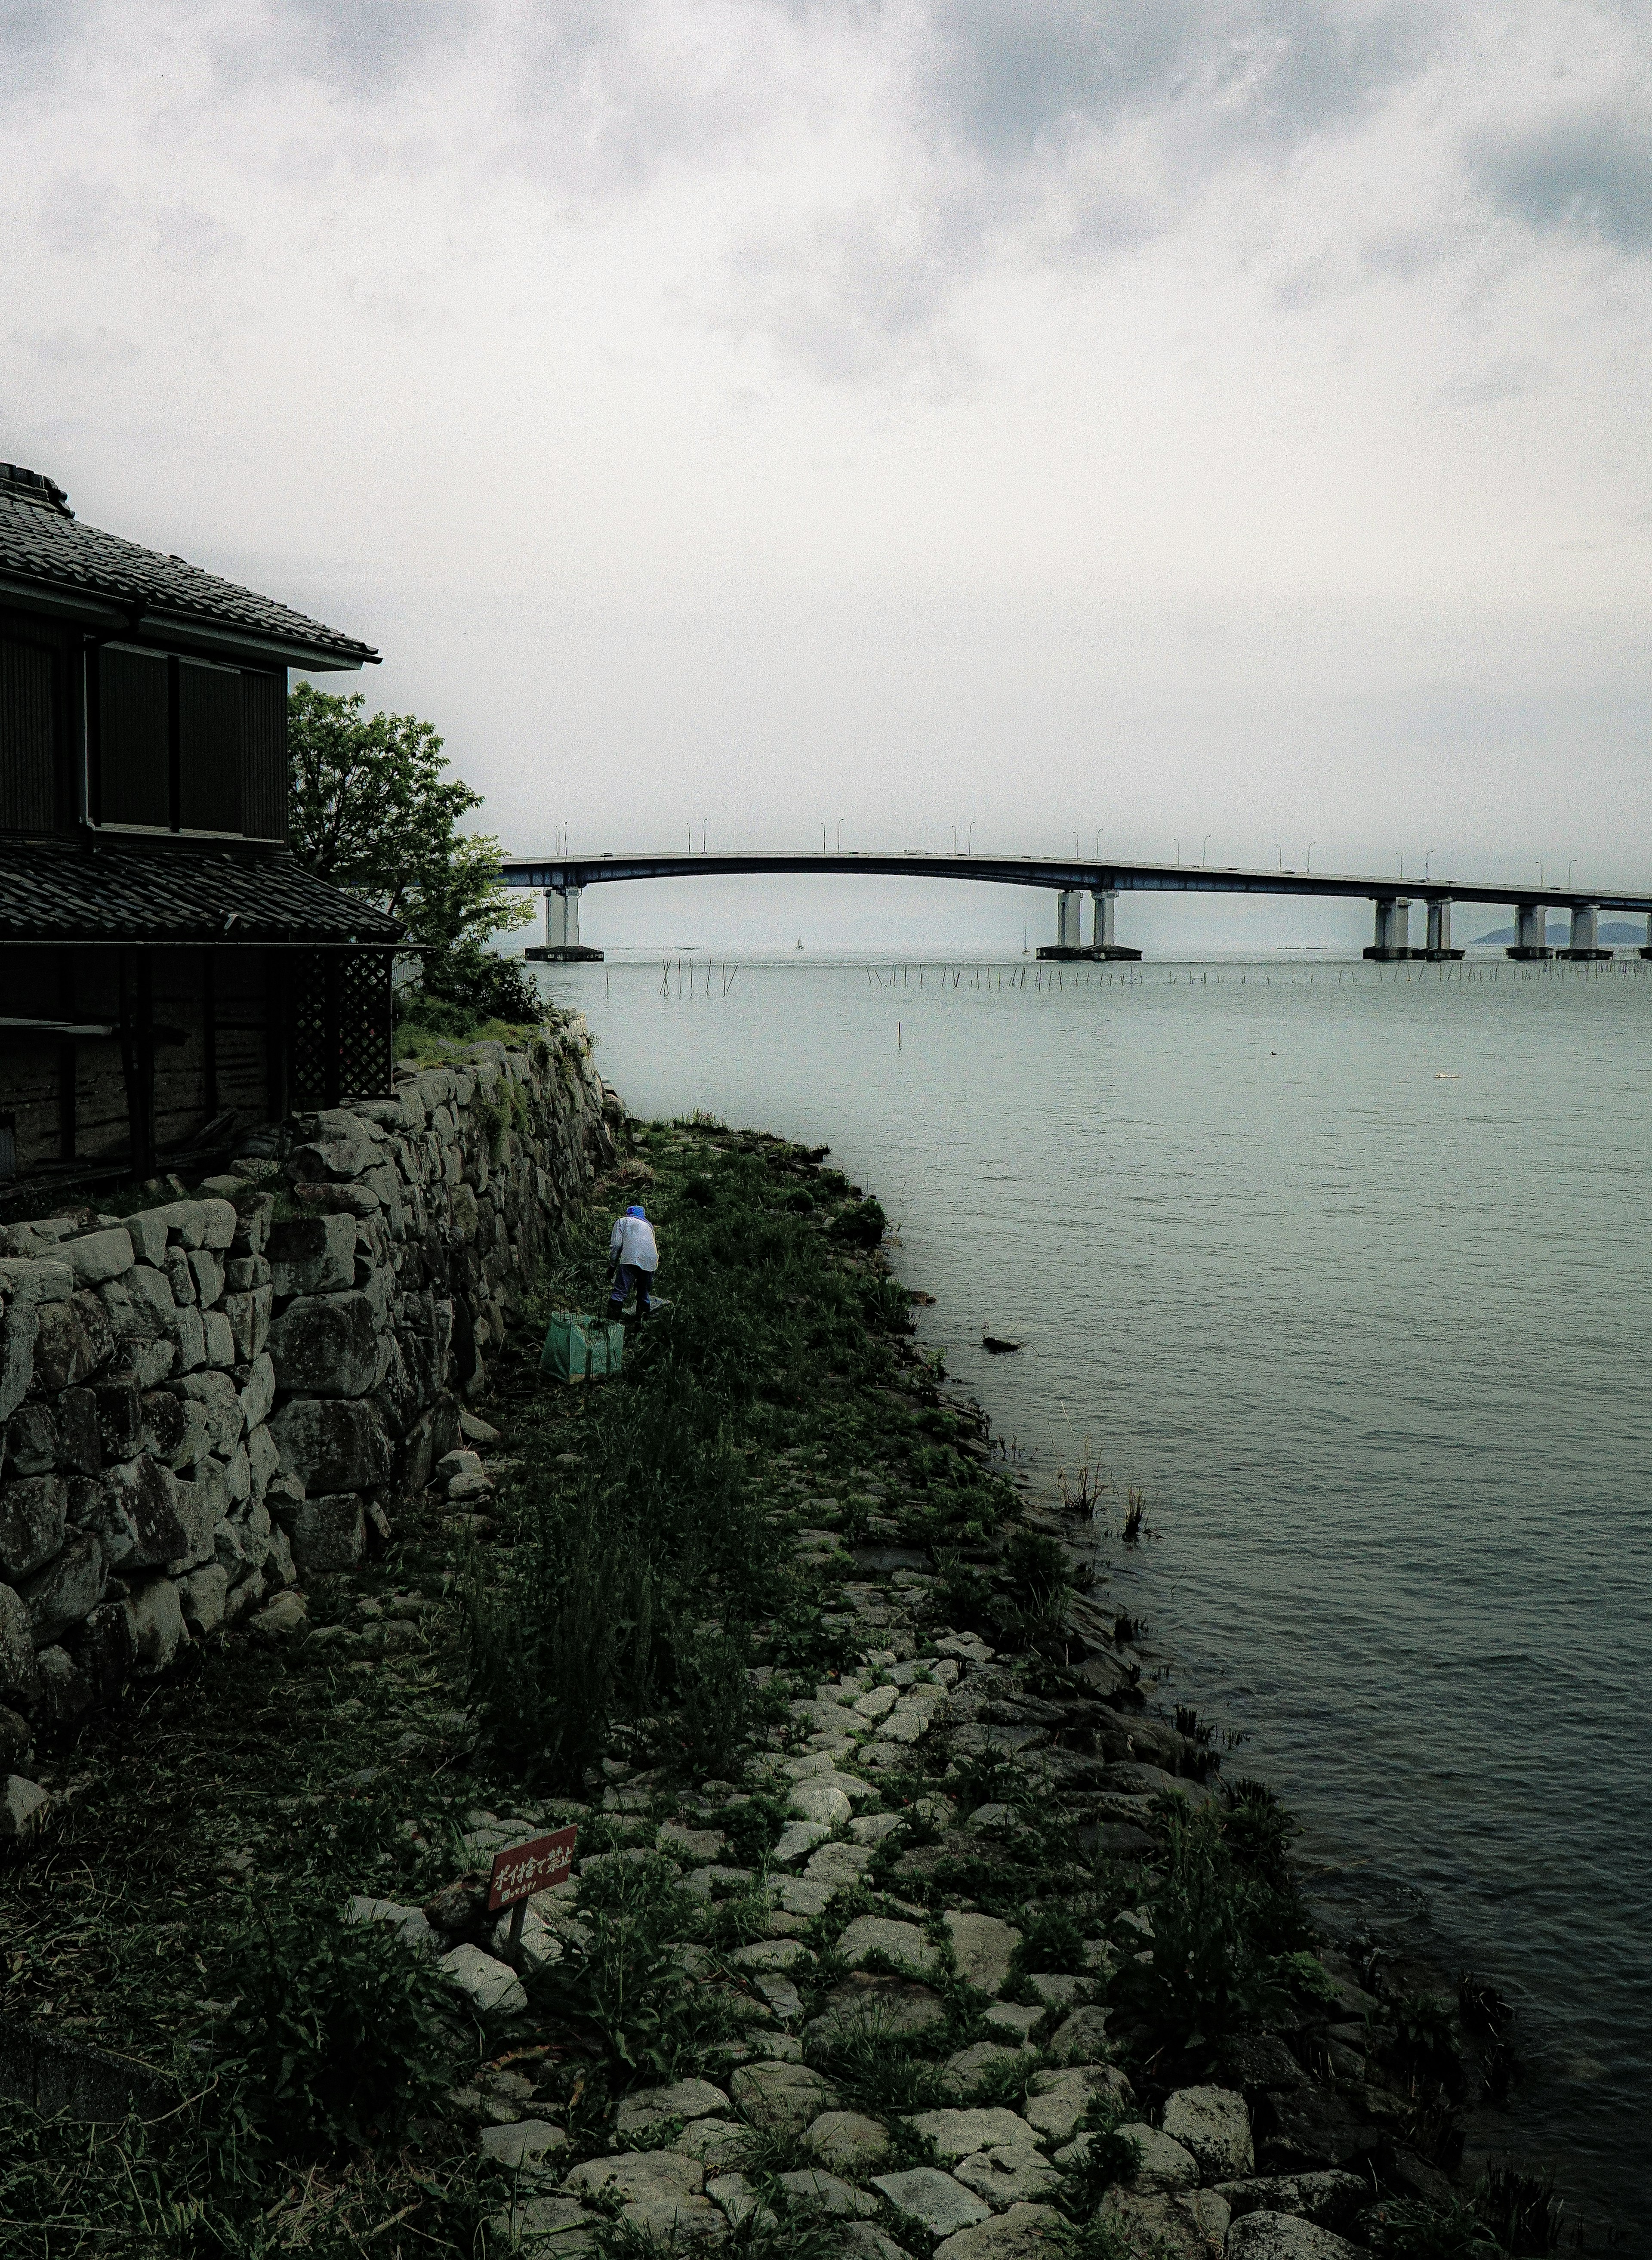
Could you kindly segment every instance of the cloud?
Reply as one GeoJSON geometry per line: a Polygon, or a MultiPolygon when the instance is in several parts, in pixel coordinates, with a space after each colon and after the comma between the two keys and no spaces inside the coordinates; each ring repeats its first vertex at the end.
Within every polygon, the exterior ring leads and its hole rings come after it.
{"type": "Polygon", "coordinates": [[[1482,140],[1476,153],[1479,178],[1499,207],[1541,233],[1580,235],[1631,255],[1652,253],[1652,105],[1621,104],[1560,115],[1507,138],[1482,140]]]}
{"type": "Polygon", "coordinates": [[[237,84],[273,70],[321,80],[359,96],[393,95],[414,71],[482,27],[486,18],[477,0],[268,0],[261,18],[246,16],[214,38],[212,45],[218,72],[225,83],[237,84]]]}
{"type": "Polygon", "coordinates": [[[1332,0],[1162,0],[1147,8],[1135,0],[961,0],[933,13],[928,88],[937,121],[986,161],[1006,166],[1058,158],[1076,141],[1134,120],[1157,119],[1181,139],[1225,150],[1244,145],[1288,147],[1324,129],[1353,119],[1418,67],[1427,49],[1420,19],[1409,6],[1332,4],[1332,0]]]}

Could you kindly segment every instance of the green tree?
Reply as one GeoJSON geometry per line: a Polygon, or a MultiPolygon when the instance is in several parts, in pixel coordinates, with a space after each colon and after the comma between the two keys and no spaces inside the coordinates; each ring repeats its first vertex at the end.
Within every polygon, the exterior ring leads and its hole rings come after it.
{"type": "Polygon", "coordinates": [[[333,695],[301,683],[289,695],[290,837],[295,856],[319,876],[376,905],[403,923],[410,948],[420,951],[426,993],[468,1008],[511,1019],[539,1018],[540,1003],[521,966],[486,949],[490,934],[530,924],[533,911],[526,896],[505,887],[497,872],[502,851],[496,837],[460,831],[460,819],[481,805],[482,796],[453,775],[434,726],[413,715],[366,714],[364,694],[333,695]]]}

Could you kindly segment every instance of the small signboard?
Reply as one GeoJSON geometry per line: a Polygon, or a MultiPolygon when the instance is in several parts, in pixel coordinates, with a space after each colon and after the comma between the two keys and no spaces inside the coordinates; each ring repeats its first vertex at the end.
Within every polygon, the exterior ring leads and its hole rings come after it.
{"type": "Polygon", "coordinates": [[[487,1906],[489,1913],[496,1913],[523,1903],[537,1892],[565,1883],[570,1874],[577,1834],[576,1827],[571,1826],[497,1852],[492,1863],[487,1906]]]}

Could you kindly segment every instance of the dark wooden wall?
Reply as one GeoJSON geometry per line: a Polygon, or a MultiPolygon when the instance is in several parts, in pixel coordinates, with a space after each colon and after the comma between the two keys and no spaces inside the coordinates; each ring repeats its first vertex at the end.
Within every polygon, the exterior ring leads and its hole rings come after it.
{"type": "Polygon", "coordinates": [[[211,1119],[232,1108],[247,1121],[263,1120],[280,1109],[281,1093],[271,1083],[272,1047],[267,1031],[270,998],[270,954],[260,949],[124,949],[111,948],[0,949],[10,1015],[106,1024],[128,1030],[127,1037],[61,1038],[16,1034],[0,1036],[0,1113],[14,1117],[17,1176],[25,1179],[75,1162],[91,1168],[123,1166],[133,1159],[129,1070],[139,1082],[140,1138],[164,1168],[167,1154],[191,1149],[211,1119]]]}

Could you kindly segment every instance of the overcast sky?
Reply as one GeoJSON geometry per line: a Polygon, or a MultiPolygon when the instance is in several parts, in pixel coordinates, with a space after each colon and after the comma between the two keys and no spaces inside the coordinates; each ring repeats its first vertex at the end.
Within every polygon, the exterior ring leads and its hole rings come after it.
{"type": "MultiPolygon", "coordinates": [[[[1643,4],[1372,5],[1270,0],[0,0],[5,279],[0,453],[57,477],[84,519],[250,582],[380,646],[368,699],[433,719],[509,848],[662,846],[818,844],[950,848],[954,823],[998,850],[1104,852],[1275,863],[1446,869],[1652,885],[1648,794],[1652,14],[1643,4]]],[[[888,898],[892,933],[1019,940],[1024,897],[904,887],[888,898]]],[[[787,927],[802,905],[712,890],[682,896],[703,945],[787,927]]],[[[586,908],[592,939],[662,937],[680,911],[638,888],[586,908]]],[[[812,941],[873,933],[882,896],[808,895],[812,941]]],[[[1242,937],[1251,919],[1206,905],[1153,916],[1153,933],[1242,937]]],[[[1354,927],[1271,907],[1281,937],[1354,927]]]]}

